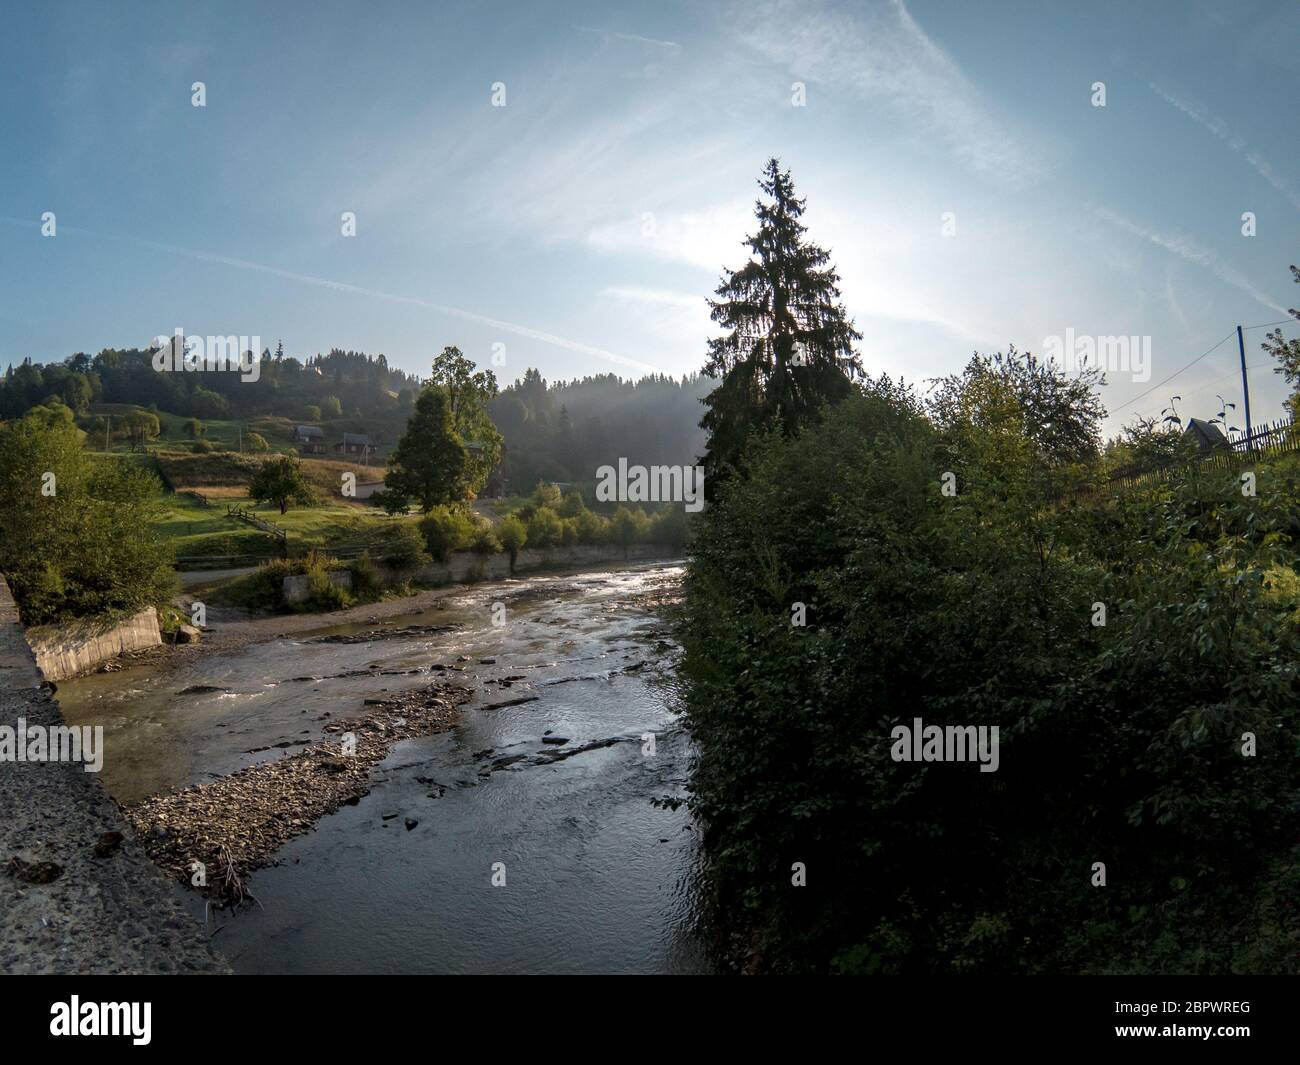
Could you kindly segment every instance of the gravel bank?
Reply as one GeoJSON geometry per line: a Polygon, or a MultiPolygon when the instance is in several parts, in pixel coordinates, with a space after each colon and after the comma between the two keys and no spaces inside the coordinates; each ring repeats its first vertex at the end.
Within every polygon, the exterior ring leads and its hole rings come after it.
{"type": "MultiPolygon", "coordinates": [[[[229,966],[211,948],[201,927],[184,906],[178,889],[169,883],[143,852],[127,823],[94,774],[85,772],[82,763],[0,761],[0,971],[7,974],[226,973],[229,966]]],[[[0,724],[15,728],[22,717],[28,727],[63,725],[63,717],[35,665],[8,588],[0,576],[0,724]]]]}

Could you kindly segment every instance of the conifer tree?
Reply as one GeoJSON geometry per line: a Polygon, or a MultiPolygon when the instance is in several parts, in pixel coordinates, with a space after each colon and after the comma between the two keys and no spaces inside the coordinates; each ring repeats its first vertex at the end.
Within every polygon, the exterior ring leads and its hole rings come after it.
{"type": "Polygon", "coordinates": [[[789,433],[809,423],[824,404],[846,397],[862,368],[852,344],[861,339],[840,300],[839,280],[827,251],[805,239],[806,228],[800,221],[806,202],[797,198],[790,175],[774,157],[768,163],[758,184],[767,198],[756,203],[759,230],[745,241],[754,256],[740,270],[725,270],[714,300],[710,300],[711,318],[729,332],[709,341],[709,357],[704,373],[720,382],[704,401],[708,409],[700,424],[710,435],[704,462],[707,486],[734,471],[743,469],[743,449],[753,430],[777,426],[789,433]]]}

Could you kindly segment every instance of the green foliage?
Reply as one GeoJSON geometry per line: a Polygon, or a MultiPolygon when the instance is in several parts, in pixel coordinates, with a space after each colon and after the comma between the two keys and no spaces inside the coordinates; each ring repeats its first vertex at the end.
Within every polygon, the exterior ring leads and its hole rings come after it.
{"type": "Polygon", "coordinates": [[[322,414],[324,418],[337,418],[342,416],[342,406],[338,396],[330,395],[324,397],[319,405],[322,414]]]}
{"type": "Polygon", "coordinates": [[[629,508],[620,504],[609,521],[609,536],[612,541],[625,547],[646,539],[650,528],[650,522],[642,510],[629,508]]]}
{"type": "MultiPolygon", "coordinates": [[[[394,570],[410,570],[426,564],[431,560],[431,553],[425,550],[426,540],[413,525],[403,522],[390,530],[381,543],[381,558],[384,564],[394,570]]],[[[427,517],[421,525],[428,521],[427,517]]]]}
{"type": "Polygon", "coordinates": [[[249,487],[249,497],[259,502],[271,503],[279,507],[280,513],[284,514],[291,503],[308,506],[316,502],[316,495],[297,458],[289,456],[283,456],[264,463],[253,477],[249,487]]]}
{"type": "Polygon", "coordinates": [[[739,270],[725,270],[710,317],[728,332],[711,340],[705,373],[719,382],[705,401],[707,409],[701,424],[710,434],[704,465],[710,491],[734,469],[742,469],[745,443],[752,432],[774,426],[789,432],[809,423],[823,404],[848,395],[852,379],[863,372],[852,345],[861,339],[840,300],[839,279],[825,250],[805,239],[806,228],[801,222],[805,201],[797,197],[790,175],[772,158],[758,183],[767,200],[757,203],[758,231],[745,240],[754,257],[739,270]]]}
{"type": "Polygon", "coordinates": [[[472,535],[467,546],[471,550],[481,555],[489,555],[501,552],[503,548],[500,540],[490,521],[480,520],[476,524],[472,535]]]}
{"type": "Polygon", "coordinates": [[[85,451],[71,422],[37,413],[0,426],[0,571],[5,573],[26,624],[50,623],[73,618],[131,612],[151,604],[164,605],[175,587],[170,551],[152,530],[160,487],[154,475],[120,460],[95,460],[85,451]]]}
{"type": "Polygon", "coordinates": [[[563,527],[560,519],[553,509],[546,506],[539,506],[534,510],[527,523],[527,540],[530,545],[538,548],[551,546],[560,543],[563,532],[563,527]]]}
{"type": "Polygon", "coordinates": [[[209,454],[216,450],[213,444],[209,441],[200,439],[192,442],[189,449],[194,453],[201,454],[209,454]]]}
{"type": "Polygon", "coordinates": [[[404,509],[411,502],[418,504],[423,513],[428,514],[434,507],[460,502],[467,498],[472,474],[469,455],[455,427],[450,401],[445,389],[430,385],[421,391],[402,437],[390,457],[385,482],[383,505],[391,512],[404,509]]]}
{"type": "Polygon", "coordinates": [[[254,432],[250,432],[243,436],[243,442],[246,449],[252,452],[264,452],[269,450],[269,445],[265,438],[258,433],[254,432]]]}
{"type": "Polygon", "coordinates": [[[500,524],[497,530],[497,534],[504,550],[508,552],[512,570],[516,562],[518,551],[522,549],[528,541],[528,529],[524,522],[514,515],[508,515],[500,524]]]}
{"type": "Polygon", "coordinates": [[[441,562],[446,562],[451,552],[460,550],[470,545],[477,532],[475,523],[463,506],[438,505],[432,508],[419,523],[419,529],[430,556],[441,562]]]}
{"type": "MultiPolygon", "coordinates": [[[[288,610],[307,613],[330,611],[345,608],[353,603],[353,596],[330,581],[330,574],[343,569],[339,563],[323,553],[314,550],[299,558],[270,560],[262,563],[255,572],[231,582],[212,595],[212,601],[251,610],[279,613],[288,610]],[[283,586],[285,577],[309,576],[309,594],[303,601],[290,605],[284,599],[283,586]]],[[[349,568],[354,574],[354,592],[363,598],[372,598],[379,585],[378,575],[368,557],[364,556],[364,564],[360,559],[349,568]],[[358,568],[362,571],[363,587],[356,586],[358,568]]]]}
{"type": "Polygon", "coordinates": [[[383,588],[383,579],[368,550],[362,552],[357,558],[348,564],[348,568],[352,574],[352,590],[355,597],[362,600],[370,600],[378,597],[383,588]]]}
{"type": "Polygon", "coordinates": [[[555,484],[548,482],[539,482],[535,487],[530,497],[530,501],[534,507],[547,507],[553,510],[559,510],[562,498],[561,489],[555,484]]]}
{"type": "Polygon", "coordinates": [[[1300,722],[1300,644],[1291,585],[1275,575],[1295,568],[1300,500],[1284,474],[1261,468],[1258,496],[1243,498],[1235,474],[1191,474],[1159,491],[1075,506],[1060,502],[1061,476],[1042,461],[1043,440],[998,376],[979,372],[951,397],[953,415],[933,419],[907,391],[876,381],[798,435],[755,436],[746,459],[750,477],[734,482],[694,521],[683,634],[687,713],[699,754],[690,800],[706,831],[713,902],[746,932],[756,963],[767,969],[890,973],[952,973],[1296,971],[1300,914],[1279,903],[1296,871],[1292,826],[1298,800],[1294,730],[1300,722]],[[890,729],[916,718],[927,724],[1000,727],[1000,769],[985,775],[973,764],[894,762],[890,729]],[[789,888],[793,861],[805,862],[816,891],[789,888]],[[1109,869],[1106,889],[1088,882],[1096,860],[1109,869]],[[939,491],[944,471],[957,471],[957,496],[939,491]],[[1258,756],[1241,756],[1242,735],[1257,736],[1258,756]],[[1091,624],[1095,602],[1108,605],[1106,626],[1091,624]],[[795,603],[806,605],[807,626],[791,624],[795,603]]]}
{"type": "MultiPolygon", "coordinates": [[[[1280,327],[1268,333],[1261,347],[1273,357],[1277,364],[1273,372],[1282,375],[1293,391],[1287,401],[1287,407],[1293,417],[1300,421],[1300,337],[1286,338],[1280,327]]],[[[1291,264],[1290,269],[1294,283],[1300,284],[1300,267],[1291,264]]],[[[1293,318],[1300,322],[1300,310],[1293,309],[1289,312],[1293,318]]]]}
{"type": "Polygon", "coordinates": [[[467,450],[466,477],[466,495],[471,499],[480,492],[502,456],[503,437],[488,413],[489,404],[498,394],[498,384],[491,370],[475,371],[473,362],[454,346],[447,346],[433,361],[429,384],[442,390],[447,398],[455,431],[467,450]]]}

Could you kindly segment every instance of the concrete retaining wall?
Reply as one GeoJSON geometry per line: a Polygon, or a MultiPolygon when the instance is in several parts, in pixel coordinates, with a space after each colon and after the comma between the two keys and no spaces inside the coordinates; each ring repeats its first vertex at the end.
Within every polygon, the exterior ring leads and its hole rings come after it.
{"type": "MultiPolygon", "coordinates": [[[[680,557],[682,551],[669,545],[635,544],[625,548],[613,545],[583,545],[561,546],[536,549],[524,548],[518,552],[515,573],[542,569],[574,567],[610,562],[663,560],[680,557]]],[[[415,580],[428,584],[469,583],[480,581],[505,579],[511,575],[508,554],[481,555],[471,552],[453,552],[446,563],[435,563],[421,568],[412,575],[415,580]]]]}
{"type": "MultiPolygon", "coordinates": [[[[30,876],[0,875],[0,973],[110,974],[131,973],[229,972],[227,964],[211,950],[200,926],[183,905],[180,887],[169,883],[146,856],[95,774],[85,772],[83,763],[0,759],[0,857],[54,876],[47,883],[34,882],[30,876]]],[[[29,650],[7,583],[0,576],[0,726],[16,731],[19,717],[28,728],[64,726],[64,719],[29,650]]],[[[104,757],[114,757],[111,738],[104,757]]]]}
{"type": "Polygon", "coordinates": [[[66,624],[34,627],[27,631],[27,638],[39,667],[48,681],[59,681],[86,671],[124,652],[159,646],[162,642],[156,609],[151,606],[126,620],[110,623],[83,621],[66,624]]]}

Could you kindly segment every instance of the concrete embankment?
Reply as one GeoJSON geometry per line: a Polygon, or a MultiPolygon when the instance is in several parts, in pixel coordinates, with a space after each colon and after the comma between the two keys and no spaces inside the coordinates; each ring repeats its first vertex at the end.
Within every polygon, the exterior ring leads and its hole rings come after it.
{"type": "Polygon", "coordinates": [[[33,627],[26,632],[26,639],[46,680],[57,682],[87,671],[123,653],[148,649],[162,644],[157,611],[152,605],[130,617],[110,622],[80,621],[67,624],[33,627]]]}
{"type": "Polygon", "coordinates": [[[29,739],[36,733],[66,725],[27,643],[7,584],[0,576],[0,973],[228,973],[226,963],[210,948],[202,928],[181,903],[180,888],[168,882],[144,854],[123,817],[84,761],[29,760],[17,761],[20,724],[28,741],[22,753],[37,754],[29,739]]]}
{"type": "Polygon", "coordinates": [[[422,568],[414,575],[417,580],[431,584],[471,583],[488,580],[500,580],[515,575],[549,569],[559,570],[604,564],[673,559],[681,556],[681,549],[661,544],[633,544],[626,547],[615,545],[584,545],[556,546],[537,549],[525,548],[517,553],[513,575],[508,554],[481,555],[466,551],[453,552],[446,563],[436,562],[422,568]]]}

